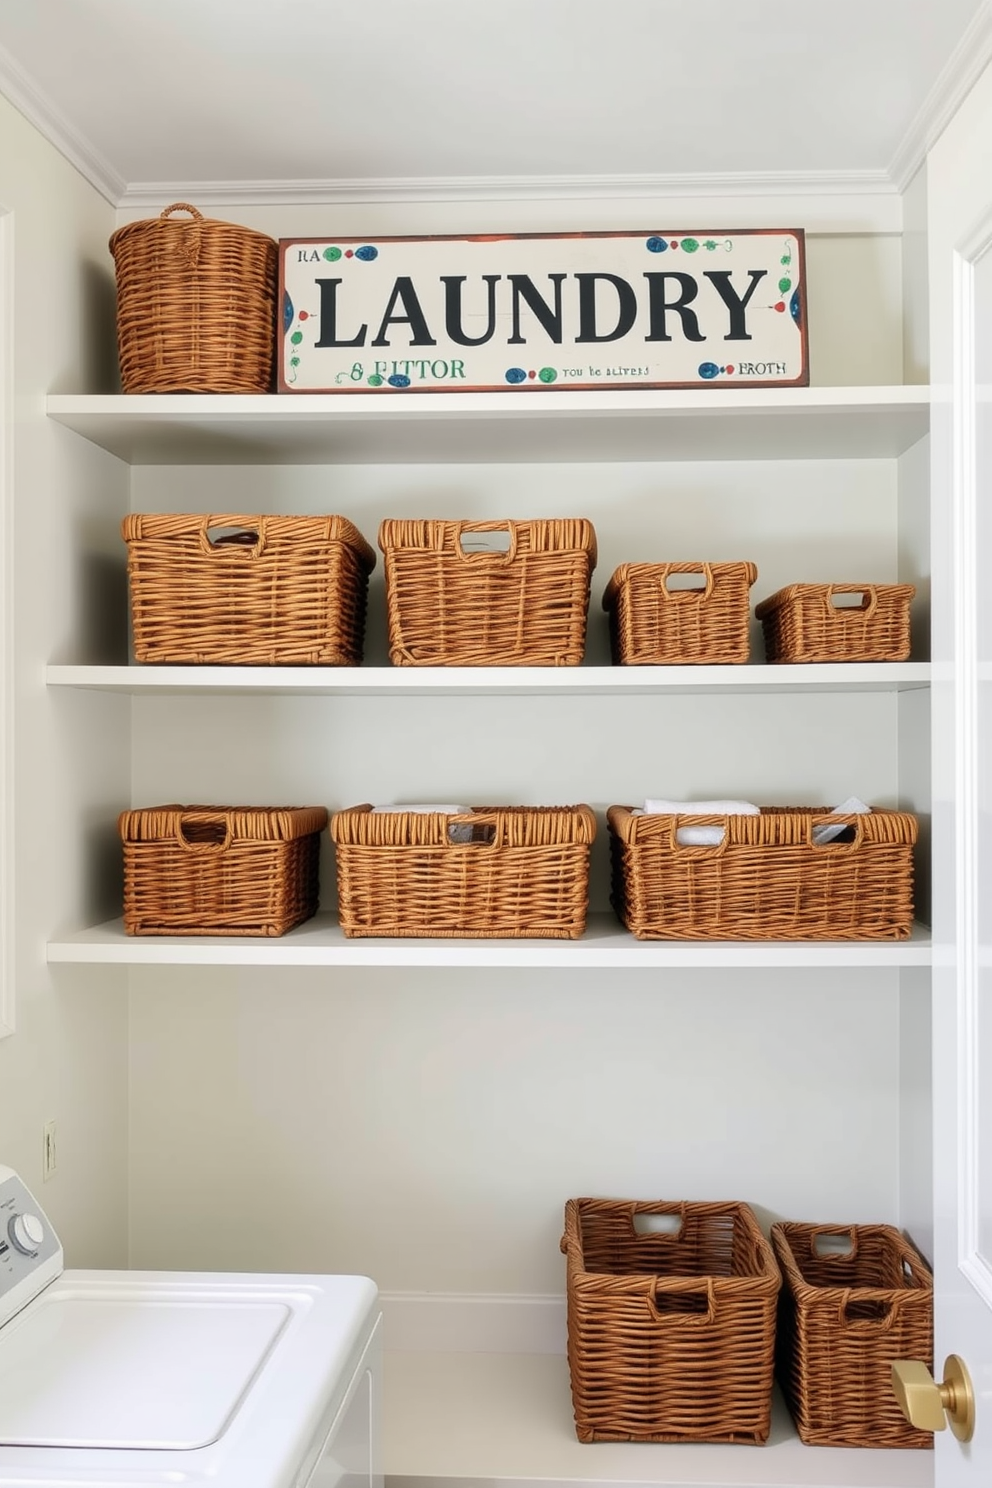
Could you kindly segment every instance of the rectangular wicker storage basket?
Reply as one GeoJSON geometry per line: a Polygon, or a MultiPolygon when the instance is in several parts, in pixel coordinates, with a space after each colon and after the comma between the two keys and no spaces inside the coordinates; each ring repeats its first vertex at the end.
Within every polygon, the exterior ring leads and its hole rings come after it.
{"type": "Polygon", "coordinates": [[[644,815],[622,805],[608,809],[613,874],[612,903],[623,923],[641,939],[822,940],[905,939],[913,926],[913,847],[918,832],[915,816],[882,810],[860,815],[840,816],[823,807],[763,807],[759,815],[722,816],[644,815]],[[676,840],[679,827],[722,825],[723,841],[714,846],[688,846],[676,840]],[[843,835],[823,845],[814,842],[814,827],[844,823],[843,835]]]}
{"type": "Polygon", "coordinates": [[[896,1228],[884,1225],[828,1226],[782,1222],[771,1227],[772,1240],[783,1275],[778,1332],[778,1375],[802,1441],[811,1445],[865,1447],[932,1448],[933,1434],[916,1429],[903,1417],[891,1387],[891,1364],[900,1359],[933,1363],[933,1282],[928,1268],[896,1228]]]}
{"type": "Polygon", "coordinates": [[[165,209],[159,217],[125,224],[112,235],[109,245],[115,262],[117,290],[117,335],[122,385],[124,393],[265,393],[273,390],[276,317],[277,242],[265,235],[229,222],[205,219],[195,207],[179,202],[165,209]],[[190,213],[189,218],[174,218],[176,212],[190,213]]]}
{"type": "Polygon", "coordinates": [[[567,1201],[562,1249],[567,1256],[567,1340],[576,1433],[580,1441],[730,1442],[763,1444],[770,1431],[777,1298],[782,1280],[770,1246],[749,1207],[741,1203],[627,1202],[586,1198],[567,1201]],[[670,1229],[650,1232],[651,1216],[672,1216],[670,1229]]]}
{"type": "Polygon", "coordinates": [[[584,654],[591,574],[597,560],[594,527],[586,520],[485,521],[485,522],[385,520],[380,526],[379,545],[385,556],[389,652],[393,664],[417,666],[546,666],[579,665],[584,654]],[[472,551],[470,534],[509,533],[507,552],[472,551]]]}
{"type": "Polygon", "coordinates": [[[794,584],[774,593],[756,606],[755,614],[762,624],[767,662],[774,663],[905,661],[910,657],[910,604],[916,589],[910,584],[794,584]],[[837,606],[834,596],[844,594],[860,594],[862,604],[837,606]]]}
{"type": "Polygon", "coordinates": [[[118,820],[124,855],[124,929],[130,935],[277,936],[312,916],[317,910],[320,835],[328,820],[324,808],[262,808],[170,805],[123,812],[118,820]]]}
{"type": "Polygon", "coordinates": [[[749,591],[758,576],[756,566],[748,562],[710,563],[671,562],[622,564],[612,575],[602,600],[609,614],[613,663],[620,665],[746,664],[749,656],[749,591]],[[669,587],[670,576],[677,574],[701,575],[702,587],[681,589],[669,587]]]}
{"type": "Polygon", "coordinates": [[[121,530],[128,549],[128,569],[134,656],[139,663],[356,666],[362,660],[369,574],[375,563],[374,552],[350,521],[339,516],[132,514],[124,519],[121,530]]]}
{"type": "Polygon", "coordinates": [[[334,813],[330,831],[337,848],[339,912],[342,928],[348,937],[373,936],[527,938],[578,938],[584,931],[588,903],[589,855],[597,824],[589,807],[476,807],[463,816],[403,811],[380,813],[365,805],[334,813]]]}

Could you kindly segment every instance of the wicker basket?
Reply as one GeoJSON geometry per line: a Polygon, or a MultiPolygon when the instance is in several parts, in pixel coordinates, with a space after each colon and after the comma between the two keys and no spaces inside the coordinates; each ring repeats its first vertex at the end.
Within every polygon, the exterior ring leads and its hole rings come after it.
{"type": "Polygon", "coordinates": [[[109,245],[115,261],[117,288],[117,330],[122,386],[125,393],[263,393],[273,391],[275,335],[277,243],[265,235],[231,223],[203,218],[195,207],[176,202],[157,217],[128,224],[113,233],[109,245]],[[191,220],[172,218],[175,212],[191,213],[191,220]]]}
{"type": "Polygon", "coordinates": [[[763,1443],[769,1437],[777,1298],[782,1280],[771,1248],[748,1205],[738,1203],[675,1203],[572,1199],[566,1205],[562,1248],[567,1258],[567,1320],[568,1354],[576,1429],[580,1441],[728,1442],[763,1443]],[[671,1230],[639,1233],[648,1216],[673,1216],[671,1230]]]}
{"type": "Polygon", "coordinates": [[[354,665],[362,660],[369,573],[376,562],[374,552],[348,520],[338,516],[155,515],[133,514],[124,519],[121,531],[127,545],[134,655],[138,662],[187,664],[354,665]]]}
{"type": "Polygon", "coordinates": [[[910,605],[916,588],[909,584],[794,584],[776,592],[756,606],[755,614],[762,624],[768,663],[793,663],[906,661],[911,654],[910,605]],[[842,594],[860,594],[861,605],[836,606],[834,596],[842,594]]]}
{"type": "Polygon", "coordinates": [[[124,929],[130,935],[277,936],[312,916],[317,910],[320,835],[328,820],[324,808],[262,808],[170,805],[123,812],[118,820],[124,855],[124,929]]]}
{"type": "Polygon", "coordinates": [[[590,846],[595,836],[595,816],[588,807],[477,807],[461,816],[403,811],[380,813],[365,805],[335,813],[330,832],[337,847],[339,914],[346,936],[533,938],[576,939],[583,934],[587,914],[590,846]]]}
{"type": "Polygon", "coordinates": [[[860,815],[838,815],[823,807],[763,807],[759,815],[705,816],[635,814],[628,806],[613,806],[608,811],[613,871],[613,904],[622,922],[640,939],[823,940],[906,939],[913,926],[913,847],[918,832],[915,816],[883,809],[860,815]],[[724,827],[724,839],[715,846],[687,846],[676,840],[679,827],[713,825],[724,827]],[[814,843],[815,826],[844,823],[843,835],[825,844],[814,843]]]}
{"type": "Polygon", "coordinates": [[[778,1329],[778,1374],[802,1441],[810,1445],[906,1448],[932,1448],[934,1435],[912,1427],[903,1416],[891,1388],[891,1364],[898,1359],[920,1360],[933,1367],[933,1278],[915,1250],[894,1227],[880,1225],[837,1227],[783,1222],[772,1227],[772,1240],[784,1277],[778,1329]]]}
{"type": "Polygon", "coordinates": [[[579,664],[584,654],[591,574],[596,562],[595,530],[587,520],[558,520],[462,522],[386,520],[379,529],[379,545],[384,553],[390,657],[394,665],[489,666],[554,666],[579,664]],[[467,534],[494,532],[510,534],[507,552],[473,551],[464,544],[467,534]]]}
{"type": "Polygon", "coordinates": [[[609,613],[613,663],[620,665],[746,664],[749,656],[749,591],[757,576],[756,566],[748,562],[712,563],[624,563],[614,573],[603,596],[603,606],[609,613]],[[668,581],[672,574],[698,574],[705,580],[700,588],[672,589],[668,581]]]}

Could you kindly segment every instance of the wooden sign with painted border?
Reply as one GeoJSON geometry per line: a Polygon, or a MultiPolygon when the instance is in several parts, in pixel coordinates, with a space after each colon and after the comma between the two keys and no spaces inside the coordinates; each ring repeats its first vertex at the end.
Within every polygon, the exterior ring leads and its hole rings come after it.
{"type": "Polygon", "coordinates": [[[279,248],[278,392],[397,393],[458,391],[551,394],[561,389],[630,389],[806,386],[809,381],[804,232],[800,229],[748,229],[731,231],[651,232],[280,239],[279,248]]]}

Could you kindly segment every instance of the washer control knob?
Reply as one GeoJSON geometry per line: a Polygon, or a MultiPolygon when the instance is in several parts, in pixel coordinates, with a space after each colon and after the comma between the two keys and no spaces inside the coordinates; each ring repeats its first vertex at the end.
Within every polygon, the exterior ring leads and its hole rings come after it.
{"type": "Polygon", "coordinates": [[[34,1214],[21,1214],[13,1217],[8,1224],[8,1233],[15,1248],[24,1255],[35,1255],[44,1238],[45,1233],[41,1220],[34,1214]]]}

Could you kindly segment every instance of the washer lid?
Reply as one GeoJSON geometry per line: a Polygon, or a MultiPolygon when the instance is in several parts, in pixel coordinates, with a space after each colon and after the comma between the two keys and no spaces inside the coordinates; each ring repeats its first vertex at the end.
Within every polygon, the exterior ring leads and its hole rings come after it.
{"type": "Polygon", "coordinates": [[[199,1299],[194,1295],[109,1297],[68,1290],[47,1292],[0,1332],[0,1445],[189,1450],[212,1444],[222,1436],[290,1318],[292,1308],[271,1298],[199,1299]]]}

